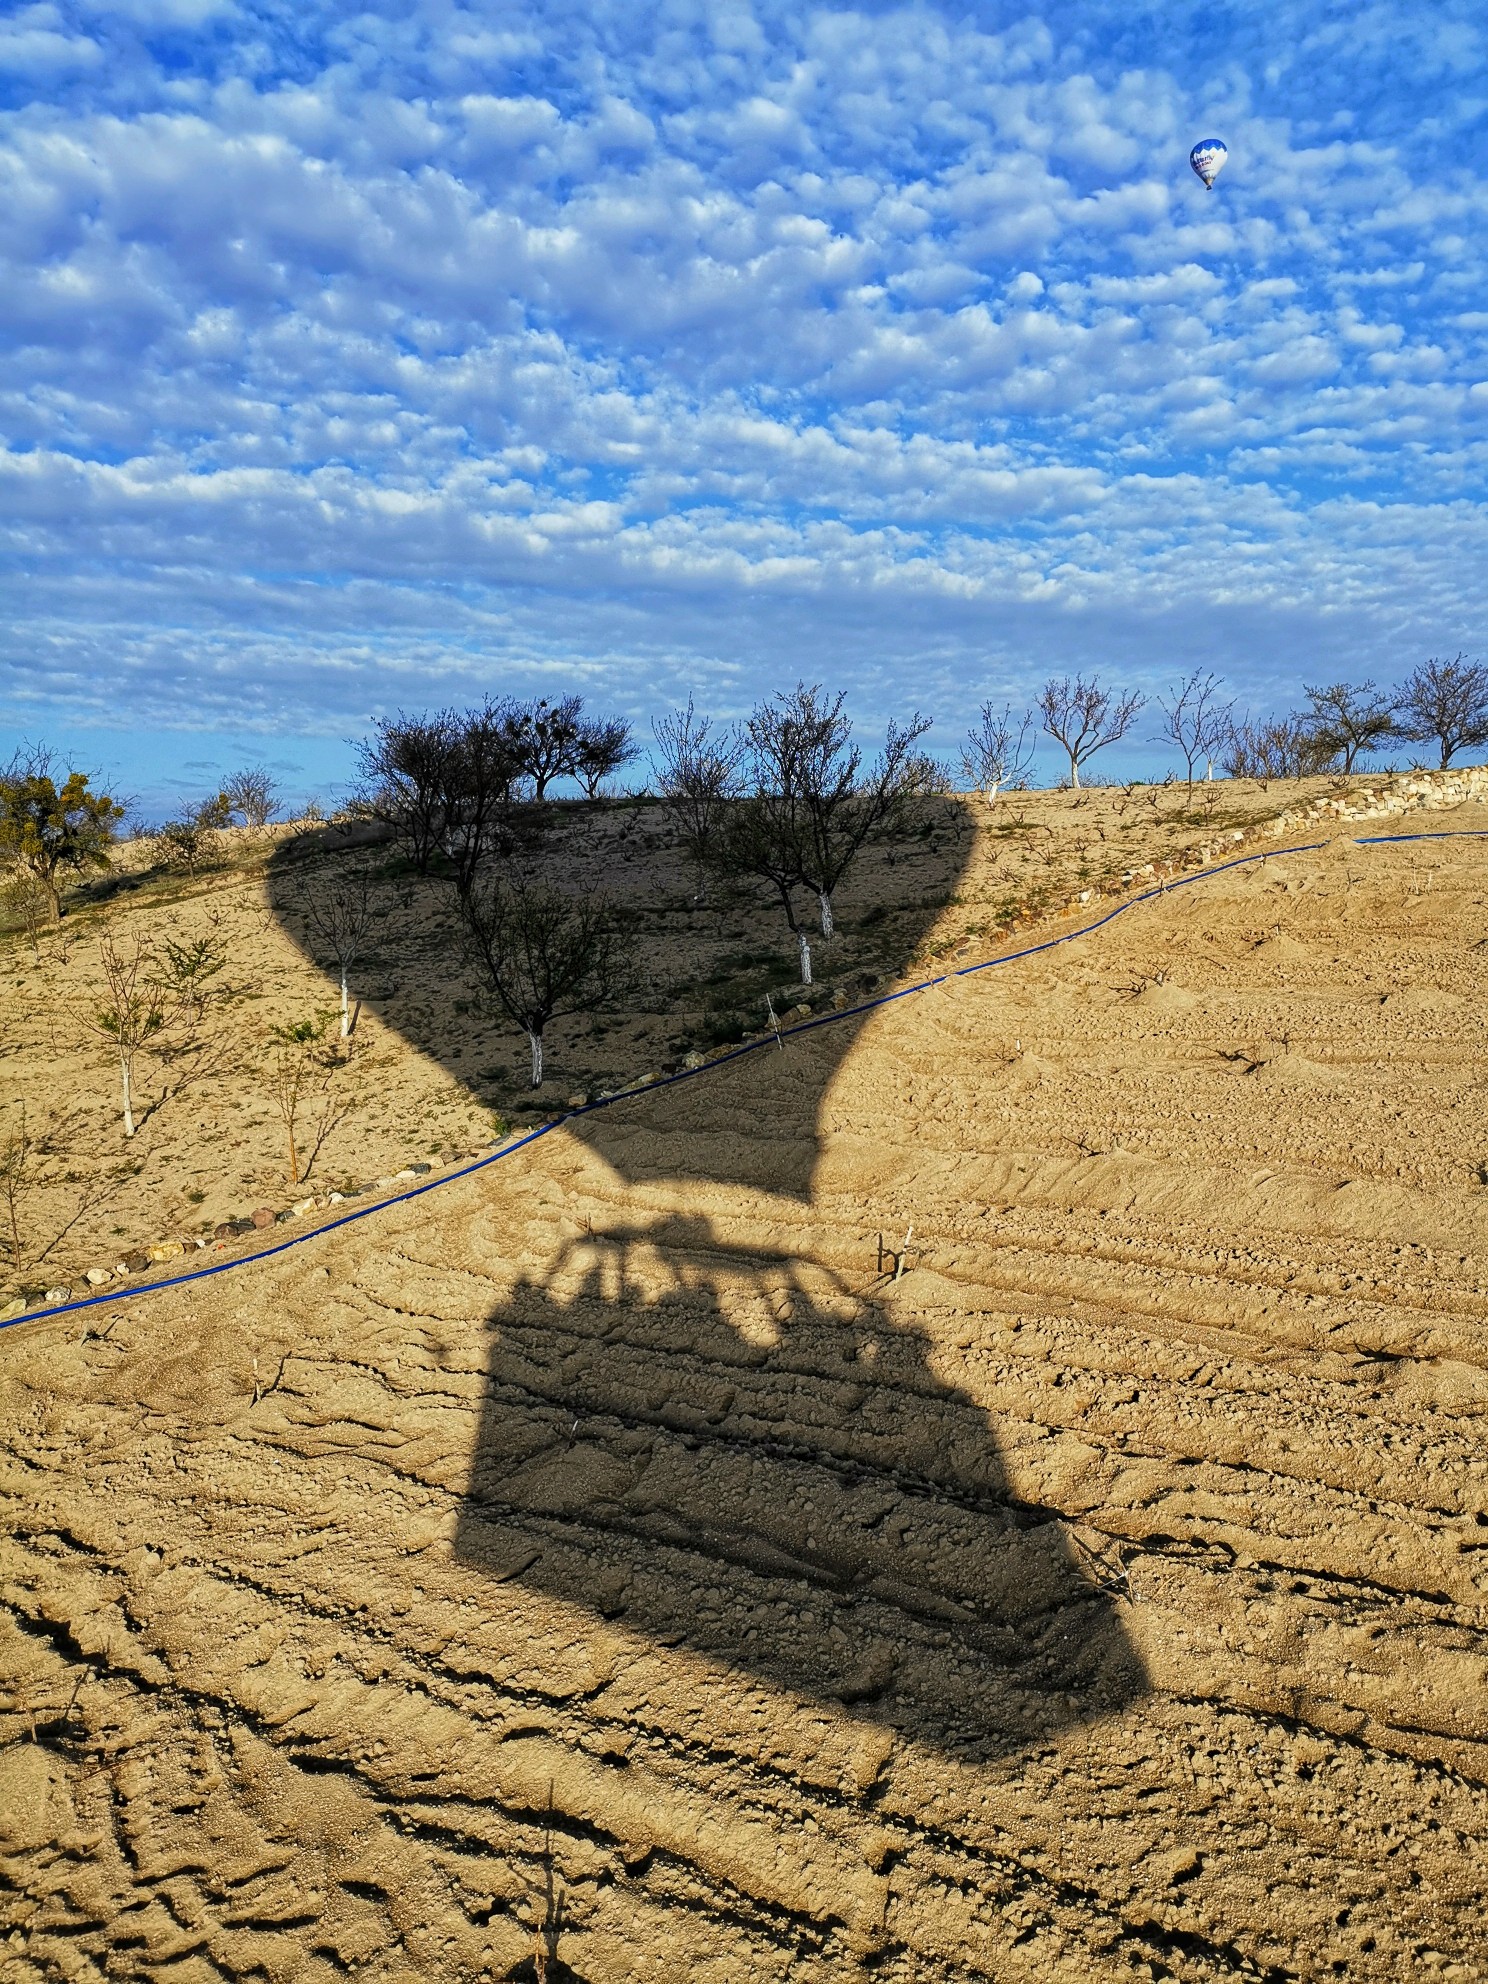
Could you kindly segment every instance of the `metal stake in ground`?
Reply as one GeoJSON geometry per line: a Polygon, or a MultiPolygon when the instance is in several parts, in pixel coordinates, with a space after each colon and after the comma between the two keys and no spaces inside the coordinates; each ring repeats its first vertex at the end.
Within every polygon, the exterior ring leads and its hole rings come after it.
{"type": "Polygon", "coordinates": [[[766,1003],[769,1020],[779,1049],[784,1052],[784,1044],[779,1021],[774,1009],[772,996],[767,994],[766,1003]]]}

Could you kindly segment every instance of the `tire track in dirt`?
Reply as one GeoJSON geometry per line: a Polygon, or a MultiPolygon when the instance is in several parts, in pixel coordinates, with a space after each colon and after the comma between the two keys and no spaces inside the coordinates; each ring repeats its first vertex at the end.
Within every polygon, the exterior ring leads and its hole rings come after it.
{"type": "Polygon", "coordinates": [[[1394,853],[1371,855],[1367,944],[1344,850],[1307,858],[1270,894],[1237,881],[1200,924],[1178,895],[1114,927],[1082,975],[1040,959],[889,1010],[821,1086],[809,1041],[534,1147],[527,1173],[491,1173],[244,1276],[127,1309],[104,1341],[63,1319],[7,1345],[0,1656],[7,1692],[0,1769],[10,1961],[19,1977],[502,1977],[532,1957],[540,1933],[580,1978],[1270,1977],[1488,1971],[1479,1907],[1488,1832],[1488,1355],[1480,1133],[1481,853],[1444,850],[1428,895],[1394,853]],[[809,1197],[771,1185],[772,1142],[816,1133],[822,1135],[809,1197]],[[1356,1026],[1354,1087],[1298,1070],[1356,1026]],[[875,1241],[914,1226],[903,1276],[876,1278],[875,1241]],[[747,1187],[717,1183],[719,1135],[746,1142],[747,1187]],[[1390,1140],[1410,1151],[1404,1179],[1381,1173],[1390,1140]],[[1222,1058],[1244,1032],[1252,1074],[1222,1058]]]}

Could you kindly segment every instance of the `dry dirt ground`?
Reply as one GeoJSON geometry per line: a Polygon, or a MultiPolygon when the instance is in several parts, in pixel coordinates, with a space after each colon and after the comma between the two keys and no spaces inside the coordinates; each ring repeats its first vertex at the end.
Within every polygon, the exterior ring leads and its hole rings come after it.
{"type": "MultiPolygon", "coordinates": [[[[1343,828],[1325,846],[1176,889],[1071,945],[904,999],[558,1128],[491,1167],[255,1267],[1,1337],[4,1537],[0,1550],[0,1978],[315,1979],[935,1980],[1488,1977],[1488,1109],[1488,842],[1460,839],[1363,850],[1343,828]]],[[[1488,808],[1465,807],[1429,825],[1488,830],[1488,808]]]]}
{"type": "MultiPolygon", "coordinates": [[[[529,865],[562,886],[602,884],[637,919],[637,983],[621,1010],[554,1023],[547,1042],[550,1078],[535,1101],[526,1089],[528,1048],[506,1023],[480,1007],[478,984],[465,969],[449,885],[419,878],[389,849],[361,848],[327,829],[223,833],[213,863],[195,878],[159,867],[152,842],[125,844],[108,873],[72,890],[62,929],[31,944],[0,917],[0,1188],[8,1141],[22,1121],[45,1143],[30,1165],[14,1235],[0,1189],[0,1308],[107,1273],[150,1245],[192,1246],[224,1222],[366,1187],[413,1163],[448,1163],[581,1094],[621,1086],[765,1025],[767,995],[779,1011],[800,1000],[796,950],[780,908],[755,888],[712,884],[703,905],[675,833],[654,801],[551,808],[552,828],[529,865]],[[100,942],[121,951],[207,937],[225,960],[215,985],[231,992],[189,1047],[167,1033],[135,1064],[137,1135],[124,1136],[117,1057],[95,1024],[102,996],[100,942]],[[349,975],[360,1013],[349,1045],[319,1069],[296,1126],[302,1175],[292,1180],[273,1090],[277,1028],[330,1017],[338,995],[306,915],[307,902],[364,857],[371,862],[376,928],[349,975]]],[[[1181,787],[1015,795],[990,818],[975,800],[949,800],[934,808],[910,843],[868,853],[839,895],[839,939],[817,949],[814,1005],[852,996],[961,942],[986,943],[1088,887],[1275,815],[1279,804],[1323,791],[1323,780],[1294,787],[1216,784],[1187,813],[1181,787]]]]}

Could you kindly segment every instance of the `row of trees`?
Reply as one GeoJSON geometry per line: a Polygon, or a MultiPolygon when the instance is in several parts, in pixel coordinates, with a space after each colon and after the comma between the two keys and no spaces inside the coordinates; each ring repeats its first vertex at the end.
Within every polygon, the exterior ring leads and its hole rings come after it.
{"type": "MultiPolygon", "coordinates": [[[[625,722],[587,718],[577,696],[555,703],[490,699],[473,708],[383,719],[359,750],[363,781],[354,808],[390,828],[418,874],[452,886],[469,958],[496,1009],[530,1036],[533,1086],[542,1082],[544,1032],[553,1019],[613,1001],[629,978],[633,947],[629,922],[599,890],[561,891],[537,880],[530,863],[550,823],[549,788],[570,776],[592,797],[616,770],[639,755],[625,722]]],[[[802,983],[812,982],[812,930],[832,940],[837,892],[866,847],[916,830],[927,798],[946,789],[945,775],[920,746],[931,724],[918,714],[888,723],[884,747],[871,761],[856,742],[844,698],[803,683],[759,703],[741,725],[719,725],[689,704],[653,724],[658,790],[693,861],[695,899],[704,900],[710,873],[760,885],[778,902],[797,949],[802,983]]],[[[1424,663],[1392,697],[1370,683],[1307,687],[1305,711],[1263,723],[1237,719],[1216,675],[1198,670],[1155,700],[1162,738],[1179,752],[1190,790],[1200,767],[1259,777],[1342,768],[1397,738],[1437,741],[1444,766],[1461,749],[1488,743],[1488,669],[1458,657],[1424,663]]],[[[43,895],[52,922],[60,916],[60,874],[104,866],[124,808],[74,770],[59,782],[47,753],[31,751],[0,774],[0,859],[43,895]]],[[[1146,701],[1086,676],[1051,678],[1028,713],[986,703],[962,746],[966,776],[988,798],[1028,782],[1041,731],[1066,752],[1073,787],[1094,756],[1130,733],[1146,701]]],[[[305,891],[303,912],[316,949],[340,970],[342,1040],[351,1031],[349,976],[376,926],[366,864],[305,891]]],[[[245,772],[191,816],[160,831],[165,853],[195,865],[188,842],[237,818],[261,826],[273,815],[275,792],[266,772],[245,772]]]]}
{"type": "MultiPolygon", "coordinates": [[[[465,711],[385,719],[361,749],[364,783],[358,806],[396,834],[416,872],[450,885],[464,930],[467,957],[494,1008],[529,1036],[533,1087],[543,1080],[544,1035],[554,1019],[612,1003],[633,971],[634,923],[599,889],[562,891],[537,879],[530,865],[550,822],[538,749],[548,708],[489,702],[465,711]]],[[[698,901],[710,870],[754,879],[780,903],[798,949],[802,980],[811,982],[808,902],[825,939],[834,933],[834,895],[866,844],[905,829],[917,798],[944,785],[934,766],[916,748],[929,720],[890,724],[885,748],[870,765],[856,743],[843,698],[803,684],[758,706],[739,728],[720,728],[690,705],[655,724],[661,795],[692,857],[698,901]]],[[[362,919],[359,900],[312,897],[306,914],[345,977],[362,919]]],[[[623,725],[589,727],[595,783],[635,752],[623,725]]],[[[560,707],[569,727],[583,724],[580,705],[560,707]]]]}
{"type": "MultiPolygon", "coordinates": [[[[838,823],[849,842],[888,824],[903,799],[900,774],[911,761],[922,784],[929,764],[913,748],[928,723],[890,730],[876,801],[869,796],[842,702],[800,689],[758,708],[740,729],[723,733],[689,707],[654,725],[663,796],[676,813],[701,868],[723,806],[750,792],[753,810],[736,814],[731,851],[741,866],[749,838],[781,877],[770,885],[788,897],[797,886],[816,891],[829,929],[838,823]],[[824,796],[804,806],[795,795],[803,778],[824,796]]],[[[574,779],[589,798],[639,753],[629,723],[587,716],[580,696],[554,701],[489,700],[475,709],[385,720],[359,749],[363,806],[395,823],[422,875],[438,857],[451,865],[463,895],[488,855],[515,851],[556,781],[574,779]]],[[[1199,669],[1155,700],[1159,740],[1178,751],[1190,790],[1200,764],[1239,777],[1282,777],[1354,769],[1359,759],[1399,742],[1435,743],[1443,768],[1461,751],[1488,745],[1488,666],[1459,655],[1423,662],[1393,694],[1370,681],[1304,687],[1305,709],[1276,719],[1238,718],[1216,675],[1199,669]]],[[[47,921],[61,919],[61,875],[103,868],[126,808],[74,768],[59,775],[51,752],[21,750],[0,773],[0,865],[27,878],[47,921]]],[[[1147,699],[1079,674],[1046,681],[1031,712],[985,703],[960,754],[967,781],[990,799],[1029,780],[1040,733],[1064,749],[1074,787],[1095,755],[1130,734],[1147,699]]],[[[155,831],[164,858],[194,871],[209,857],[215,832],[235,822],[261,829],[273,818],[279,794],[267,770],[257,765],[234,775],[215,795],[155,831]]]]}
{"type": "MultiPolygon", "coordinates": [[[[1196,670],[1154,701],[1160,741],[1176,751],[1182,760],[1190,798],[1198,768],[1219,766],[1229,777],[1265,778],[1353,772],[1359,759],[1400,742],[1435,743],[1443,769],[1459,751],[1488,745],[1488,667],[1459,654],[1449,660],[1434,657],[1420,665],[1393,694],[1372,682],[1304,686],[1305,709],[1278,718],[1240,718],[1213,671],[1196,670]]],[[[1080,788],[1082,771],[1097,753],[1128,736],[1147,701],[1137,692],[1120,692],[1084,675],[1049,679],[1030,712],[985,703],[962,748],[962,765],[969,782],[992,803],[1001,790],[1027,784],[1041,731],[1067,753],[1070,785],[1080,788]]]]}

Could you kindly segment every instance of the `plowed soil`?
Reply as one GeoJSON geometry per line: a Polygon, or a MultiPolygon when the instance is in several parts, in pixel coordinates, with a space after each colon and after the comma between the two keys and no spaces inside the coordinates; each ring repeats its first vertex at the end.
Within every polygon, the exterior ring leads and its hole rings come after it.
{"type": "MultiPolygon", "coordinates": [[[[1483,840],[1362,849],[1343,833],[1323,849],[1205,877],[1063,947],[884,1006],[842,1047],[831,1025],[560,1127],[486,1170],[218,1280],[12,1330],[3,1342],[0,1795],[3,1979],[479,1979],[904,1980],[1488,1977],[1488,881],[1483,840]]],[[[1488,808],[1431,823],[1488,830],[1488,808]]]]}

